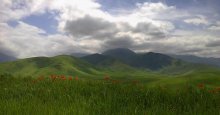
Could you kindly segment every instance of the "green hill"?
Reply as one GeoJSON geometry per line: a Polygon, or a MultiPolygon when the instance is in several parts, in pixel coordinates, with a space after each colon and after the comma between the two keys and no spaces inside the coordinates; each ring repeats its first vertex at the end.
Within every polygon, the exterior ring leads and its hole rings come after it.
{"type": "Polygon", "coordinates": [[[103,78],[103,76],[108,75],[109,75],[116,78],[132,78],[140,76],[150,76],[154,75],[154,73],[149,71],[137,69],[123,63],[115,59],[106,57],[107,56],[102,56],[95,54],[97,55],[89,56],[89,58],[93,57],[99,60],[103,61],[98,63],[94,62],[93,61],[94,65],[87,62],[82,59],[70,56],[63,55],[59,56],[51,57],[37,57],[18,60],[17,61],[0,63],[0,74],[4,74],[6,73],[22,77],[30,76],[34,77],[44,75],[42,76],[54,75],[52,74],[59,75],[64,75],[77,76],[89,78],[103,78]]]}
{"type": "Polygon", "coordinates": [[[91,74],[95,74],[99,73],[96,68],[92,65],[75,57],[62,55],[63,56],[50,57],[52,58],[46,57],[37,57],[19,60],[11,62],[5,62],[0,64],[0,72],[3,73],[9,73],[21,76],[33,76],[46,75],[57,74],[74,75],[91,76],[91,74]]]}

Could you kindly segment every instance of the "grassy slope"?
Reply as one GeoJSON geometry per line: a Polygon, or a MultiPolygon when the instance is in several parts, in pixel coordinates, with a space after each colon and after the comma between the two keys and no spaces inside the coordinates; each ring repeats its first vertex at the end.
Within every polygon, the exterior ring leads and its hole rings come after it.
{"type": "Polygon", "coordinates": [[[118,61],[111,62],[111,66],[100,66],[96,67],[78,58],[73,57],[69,56],[57,56],[55,57],[50,58],[44,57],[40,57],[24,59],[12,62],[5,62],[0,64],[0,74],[8,73],[17,76],[22,76],[27,77],[25,76],[30,76],[34,77],[43,75],[46,76],[54,74],[59,75],[74,76],[78,75],[76,76],[91,78],[95,78],[95,79],[108,75],[114,77],[123,78],[127,78],[139,76],[143,76],[145,75],[150,76],[154,75],[152,72],[148,71],[141,70],[133,68],[125,64],[117,62],[118,61]]]}
{"type": "Polygon", "coordinates": [[[80,59],[69,56],[57,56],[55,57],[50,58],[44,57],[39,57],[26,59],[18,60],[19,61],[1,63],[0,66],[0,72],[3,73],[5,72],[17,75],[18,76],[33,76],[46,75],[57,74],[74,75],[87,76],[91,76],[91,74],[96,74],[100,73],[96,70],[96,68],[90,64],[80,60],[80,59]]]}

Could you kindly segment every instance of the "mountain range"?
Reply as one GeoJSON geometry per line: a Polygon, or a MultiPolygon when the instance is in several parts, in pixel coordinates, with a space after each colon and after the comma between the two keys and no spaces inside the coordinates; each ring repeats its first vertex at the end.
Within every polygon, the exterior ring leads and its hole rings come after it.
{"type": "Polygon", "coordinates": [[[116,48],[118,49],[113,49],[106,51],[101,54],[93,54],[80,58],[90,63],[97,65],[101,65],[104,63],[112,63],[116,61],[122,63],[123,63],[135,68],[140,68],[154,70],[158,70],[164,67],[171,65],[176,61],[178,61],[176,59],[166,55],[157,53],[150,52],[148,53],[138,54],[132,51],[132,50],[121,48],[116,48]]]}
{"type": "Polygon", "coordinates": [[[179,75],[192,74],[196,72],[207,71],[207,74],[212,73],[219,73],[220,69],[216,67],[208,65],[202,64],[192,63],[180,60],[170,56],[158,53],[151,52],[145,53],[136,53],[131,50],[123,48],[119,48],[115,49],[111,49],[104,52],[100,54],[92,54],[80,57],[76,57],[69,55],[63,55],[52,57],[38,57],[22,59],[19,59],[15,61],[5,62],[0,63],[0,74],[9,73],[18,76],[35,76],[57,74],[61,74],[74,76],[77,75],[84,77],[91,78],[98,78],[102,76],[109,75],[116,77],[126,78],[142,76],[143,77],[150,76],[179,75]]]}

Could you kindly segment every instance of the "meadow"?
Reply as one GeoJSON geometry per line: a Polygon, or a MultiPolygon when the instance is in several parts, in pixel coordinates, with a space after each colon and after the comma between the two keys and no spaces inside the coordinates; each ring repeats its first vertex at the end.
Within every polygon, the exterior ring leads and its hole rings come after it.
{"type": "Polygon", "coordinates": [[[121,114],[130,115],[193,115],[197,114],[202,115],[210,114],[215,115],[220,115],[220,90],[219,83],[215,80],[219,80],[219,78],[211,78],[208,80],[204,78],[199,80],[190,79],[186,76],[182,77],[170,78],[171,77],[163,78],[157,77],[141,79],[117,79],[110,76],[104,76],[98,79],[87,79],[79,77],[71,77],[62,75],[41,76],[33,78],[29,77],[18,78],[8,74],[3,74],[0,78],[0,114],[5,115],[13,115],[17,114],[24,115],[33,115],[37,114],[44,115],[54,115],[58,114],[77,115],[123,115],[121,114]],[[214,86],[212,83],[217,82],[214,86]]]}

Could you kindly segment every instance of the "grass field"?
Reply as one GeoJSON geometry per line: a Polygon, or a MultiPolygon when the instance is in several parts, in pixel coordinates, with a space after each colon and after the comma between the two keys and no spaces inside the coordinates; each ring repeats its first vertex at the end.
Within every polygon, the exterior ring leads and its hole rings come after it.
{"type": "Polygon", "coordinates": [[[35,115],[54,115],[58,114],[77,115],[134,115],[192,115],[220,115],[220,69],[218,68],[206,65],[194,64],[183,62],[166,67],[165,67],[158,71],[152,71],[147,69],[135,68],[118,62],[112,63],[108,66],[95,66],[80,59],[69,56],[57,56],[52,58],[40,57],[24,59],[11,62],[5,62],[0,64],[0,115],[35,115]]]}
{"type": "Polygon", "coordinates": [[[35,114],[46,115],[65,114],[74,115],[78,114],[83,115],[91,114],[92,115],[123,115],[121,114],[130,115],[173,115],[205,115],[209,114],[216,115],[220,115],[220,88],[218,87],[220,84],[220,80],[218,77],[208,78],[203,77],[199,78],[190,78],[190,76],[170,77],[164,78],[160,77],[129,79],[113,79],[110,77],[104,77],[101,79],[92,80],[75,77],[54,77],[48,76],[33,78],[20,78],[7,75],[1,75],[0,80],[0,114],[5,115],[9,114],[13,115],[17,114],[26,115],[33,115],[35,114]]]}

